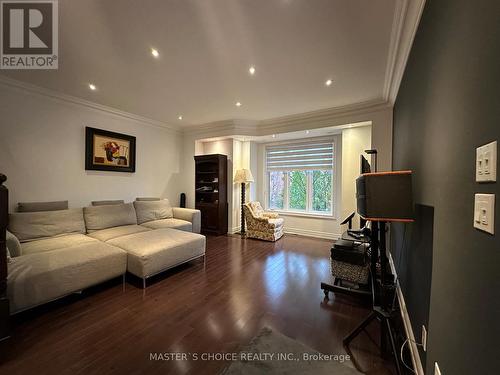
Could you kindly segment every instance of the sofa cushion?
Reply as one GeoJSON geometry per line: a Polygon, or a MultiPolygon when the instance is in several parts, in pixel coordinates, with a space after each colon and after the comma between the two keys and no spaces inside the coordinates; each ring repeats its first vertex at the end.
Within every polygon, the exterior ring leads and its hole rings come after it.
{"type": "Polygon", "coordinates": [[[8,284],[7,292],[10,303],[11,314],[52,300],[97,284],[126,273],[127,254],[122,250],[99,241],[94,242],[63,249],[54,250],[48,252],[31,254],[19,257],[8,264],[8,284]]]}
{"type": "Polygon", "coordinates": [[[141,278],[149,276],[204,254],[205,252],[205,237],[201,235],[173,229],[158,229],[123,237],[119,237],[106,242],[119,247],[127,252],[128,271],[141,278]]]}
{"type": "Polygon", "coordinates": [[[9,256],[14,257],[16,257],[22,255],[22,248],[20,242],[16,236],[10,232],[6,230],[6,245],[9,251],[9,256]]]}
{"type": "Polygon", "coordinates": [[[64,201],[40,202],[18,202],[18,212],[32,212],[49,211],[68,210],[68,200],[64,201]]]}
{"type": "Polygon", "coordinates": [[[163,200],[155,201],[135,201],[134,205],[137,217],[138,224],[140,224],[154,220],[173,218],[173,210],[167,198],[163,200]]]}
{"type": "Polygon", "coordinates": [[[268,223],[273,227],[275,228],[279,228],[283,227],[284,223],[284,219],[282,218],[276,218],[272,219],[268,219],[268,223]]]}
{"type": "Polygon", "coordinates": [[[124,200],[102,200],[100,201],[92,201],[91,204],[93,206],[113,205],[115,205],[124,204],[124,200]]]}
{"type": "Polygon", "coordinates": [[[90,233],[94,231],[120,226],[137,224],[136,214],[132,203],[127,204],[96,206],[91,206],[83,208],[87,231],[90,233]]]}
{"type": "Polygon", "coordinates": [[[127,236],[132,234],[149,231],[150,229],[143,226],[135,225],[129,225],[110,228],[92,232],[87,235],[91,237],[97,239],[101,241],[107,241],[119,237],[127,236]]]}
{"type": "Polygon", "coordinates": [[[191,222],[183,220],[172,218],[164,219],[151,221],[141,224],[142,226],[153,229],[169,228],[187,231],[191,233],[193,227],[191,222]]]}
{"type": "Polygon", "coordinates": [[[61,236],[27,242],[22,244],[22,254],[25,255],[29,254],[38,253],[80,245],[86,243],[90,243],[98,241],[83,234],[68,234],[61,236]]]}
{"type": "Polygon", "coordinates": [[[254,202],[250,202],[245,205],[248,207],[249,207],[254,217],[260,217],[263,215],[264,211],[260,203],[261,202],[255,201],[254,202]]]}
{"type": "Polygon", "coordinates": [[[33,212],[15,213],[9,214],[9,230],[22,242],[72,233],[85,233],[85,224],[83,216],[83,212],[81,208],[55,211],[33,212]]]}
{"type": "Polygon", "coordinates": [[[158,201],[162,199],[159,197],[138,197],[137,196],[136,201],[158,201]]]}

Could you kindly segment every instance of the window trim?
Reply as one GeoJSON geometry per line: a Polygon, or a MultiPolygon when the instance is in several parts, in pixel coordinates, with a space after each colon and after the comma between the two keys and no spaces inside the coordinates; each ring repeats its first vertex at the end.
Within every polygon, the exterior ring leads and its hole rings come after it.
{"type": "MultiPolygon", "coordinates": [[[[304,142],[304,139],[293,141],[276,142],[265,144],[263,148],[263,181],[265,181],[264,192],[264,208],[269,211],[276,212],[284,216],[293,216],[322,219],[338,220],[340,211],[341,195],[341,158],[342,154],[341,133],[332,137],[327,137],[307,138],[307,140],[316,140],[331,141],[333,144],[334,161],[332,169],[332,211],[327,213],[317,212],[307,209],[313,205],[310,198],[312,193],[312,173],[308,173],[308,189],[306,197],[307,201],[305,211],[288,209],[273,209],[269,207],[269,197],[270,171],[267,170],[267,162],[266,158],[268,146],[281,145],[285,145],[304,142]],[[309,184],[309,179],[311,180],[309,184]]],[[[284,207],[289,207],[289,192],[289,174],[285,173],[284,207]]],[[[316,169],[305,170],[312,171],[316,169]]]]}

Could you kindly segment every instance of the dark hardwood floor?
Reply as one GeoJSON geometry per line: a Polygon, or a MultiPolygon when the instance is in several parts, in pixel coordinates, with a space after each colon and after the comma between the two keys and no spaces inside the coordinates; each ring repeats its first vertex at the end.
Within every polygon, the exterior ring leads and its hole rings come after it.
{"type": "MultiPolygon", "coordinates": [[[[236,236],[208,237],[206,262],[196,261],[154,278],[146,290],[140,289],[140,282],[132,278],[123,286],[119,279],[84,292],[16,316],[13,322],[14,330],[12,338],[1,345],[0,374],[216,374],[228,364],[220,361],[149,361],[150,352],[236,352],[266,325],[323,353],[346,354],[341,341],[371,310],[354,298],[330,295],[330,301],[324,302],[320,282],[330,280],[329,257],[330,241],[288,235],[276,243],[253,240],[243,240],[236,236]]],[[[390,374],[394,372],[392,364],[379,357],[379,325],[373,322],[366,333],[362,333],[351,345],[352,354],[361,371],[367,374],[390,374]]]]}

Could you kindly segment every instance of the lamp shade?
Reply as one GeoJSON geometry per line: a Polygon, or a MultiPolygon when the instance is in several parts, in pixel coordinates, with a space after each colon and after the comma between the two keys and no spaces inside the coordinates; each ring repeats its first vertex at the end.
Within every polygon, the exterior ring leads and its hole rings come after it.
{"type": "Polygon", "coordinates": [[[243,183],[254,182],[254,179],[250,170],[246,169],[241,169],[237,170],[234,178],[234,182],[237,183],[243,183]]]}

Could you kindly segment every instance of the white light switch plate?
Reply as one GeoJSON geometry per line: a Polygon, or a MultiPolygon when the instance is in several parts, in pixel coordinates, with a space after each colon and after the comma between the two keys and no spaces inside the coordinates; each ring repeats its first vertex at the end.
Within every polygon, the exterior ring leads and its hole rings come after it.
{"type": "Polygon", "coordinates": [[[476,182],[496,182],[497,160],[497,140],[488,144],[481,146],[476,149],[476,182]]]}
{"type": "Polygon", "coordinates": [[[495,194],[475,194],[474,215],[474,227],[478,229],[489,233],[494,235],[495,199],[495,194]]]}

